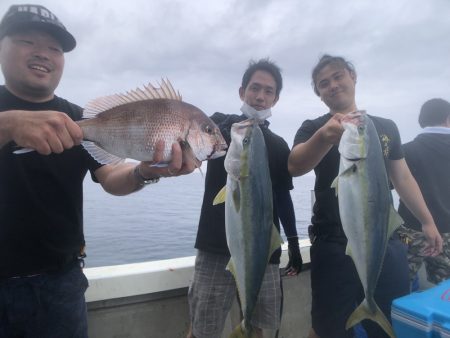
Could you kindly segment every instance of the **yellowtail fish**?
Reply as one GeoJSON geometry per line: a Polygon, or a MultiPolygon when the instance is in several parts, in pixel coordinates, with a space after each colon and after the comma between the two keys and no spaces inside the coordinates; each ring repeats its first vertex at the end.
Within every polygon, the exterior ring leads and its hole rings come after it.
{"type": "Polygon", "coordinates": [[[262,283],[269,260],[274,251],[279,248],[282,242],[280,235],[273,222],[273,210],[272,187],[266,146],[262,132],[256,120],[246,120],[242,122],[233,124],[231,130],[231,143],[225,159],[224,165],[228,175],[226,185],[218,194],[213,203],[217,204],[225,201],[225,223],[227,243],[230,251],[231,257],[227,267],[235,278],[244,318],[242,322],[232,333],[230,337],[255,337],[255,331],[251,324],[251,320],[262,283]]]}
{"type": "Polygon", "coordinates": [[[346,324],[346,330],[364,319],[370,319],[378,323],[389,336],[394,338],[395,336],[390,323],[374,300],[374,293],[382,267],[389,238],[397,227],[402,223],[401,218],[394,209],[382,151],[378,134],[372,121],[364,110],[347,114],[342,122],[344,131],[339,144],[340,160],[339,174],[333,183],[337,193],[341,222],[348,241],[346,251],[351,257],[354,262],[365,293],[365,299],[350,316],[346,324]]]}

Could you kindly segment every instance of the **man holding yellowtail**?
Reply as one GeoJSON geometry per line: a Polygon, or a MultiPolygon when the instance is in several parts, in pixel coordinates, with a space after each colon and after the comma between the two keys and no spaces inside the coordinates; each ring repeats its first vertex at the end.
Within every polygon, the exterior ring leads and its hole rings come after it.
{"type": "Polygon", "coordinates": [[[442,241],[417,185],[409,170],[403,157],[400,138],[396,125],[390,120],[355,112],[357,108],[355,100],[356,73],[352,64],[343,58],[324,55],[312,72],[314,91],[331,111],[317,119],[305,121],[297,132],[289,160],[289,171],[294,176],[302,175],[314,169],[316,175],[315,190],[316,201],[314,207],[312,221],[313,244],[311,248],[312,330],[309,337],[333,338],[354,337],[353,326],[361,322],[369,337],[378,338],[394,336],[390,326],[390,310],[392,300],[409,292],[408,267],[406,257],[406,249],[393,230],[402,223],[392,210],[392,202],[386,174],[402,199],[420,221],[428,243],[427,254],[434,255],[442,250],[442,241]],[[369,163],[365,160],[367,156],[363,150],[367,148],[369,143],[372,152],[369,163]]]}
{"type": "Polygon", "coordinates": [[[282,86],[282,78],[279,68],[272,62],[265,59],[251,63],[244,74],[239,92],[240,97],[244,104],[242,108],[243,115],[228,115],[217,113],[212,116],[230,147],[225,164],[223,158],[208,161],[204,195],[197,237],[195,246],[198,250],[193,281],[189,291],[189,300],[192,330],[187,337],[206,338],[216,338],[221,337],[227,315],[235,298],[237,286],[245,322],[233,333],[238,337],[263,337],[263,330],[266,337],[272,337],[280,324],[282,297],[279,270],[280,248],[279,225],[281,221],[288,240],[291,257],[287,272],[291,276],[300,272],[302,262],[299,250],[294,211],[289,191],[292,187],[292,179],[287,170],[288,146],[282,138],[270,131],[267,119],[278,99],[282,86]],[[216,196],[227,183],[227,204],[212,205],[216,196]],[[243,246],[253,246],[254,250],[247,255],[243,246]],[[271,247],[277,250],[271,255],[271,247]],[[272,237],[275,241],[271,246],[272,237]]]}

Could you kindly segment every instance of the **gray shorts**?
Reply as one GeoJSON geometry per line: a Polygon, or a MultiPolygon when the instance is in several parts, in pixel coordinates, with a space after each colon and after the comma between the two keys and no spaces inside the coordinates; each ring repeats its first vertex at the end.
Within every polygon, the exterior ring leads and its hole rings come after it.
{"type": "MultiPolygon", "coordinates": [[[[202,251],[198,251],[195,263],[194,277],[188,293],[192,331],[196,338],[216,338],[221,336],[228,313],[236,296],[236,285],[233,276],[226,268],[229,258],[222,255],[213,254],[202,251]]],[[[281,307],[281,284],[278,264],[269,264],[266,270],[261,288],[251,322],[254,327],[271,330],[278,330],[280,325],[281,307]]]]}

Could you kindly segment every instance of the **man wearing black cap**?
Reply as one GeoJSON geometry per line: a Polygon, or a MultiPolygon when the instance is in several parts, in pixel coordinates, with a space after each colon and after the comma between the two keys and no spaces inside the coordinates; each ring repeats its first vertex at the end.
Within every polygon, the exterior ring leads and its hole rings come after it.
{"type": "Polygon", "coordinates": [[[428,281],[436,284],[450,278],[450,103],[444,99],[435,98],[424,103],[419,114],[419,123],[423,130],[414,140],[403,145],[406,161],[421,190],[427,205],[434,219],[436,225],[443,239],[443,252],[436,257],[425,257],[422,253],[426,243],[419,221],[413,215],[405,206],[402,200],[399,205],[399,212],[405,222],[405,227],[401,227],[402,235],[408,244],[408,258],[411,278],[412,280],[425,260],[428,281]]]}
{"type": "MultiPolygon", "coordinates": [[[[6,85],[0,87],[0,258],[0,338],[23,337],[87,337],[86,307],[84,293],[87,287],[87,281],[81,270],[84,244],[82,204],[82,182],[89,169],[94,180],[98,181],[107,192],[118,195],[124,195],[140,189],[153,178],[185,174],[194,170],[196,164],[191,161],[183,163],[181,147],[175,143],[172,148],[172,161],[167,168],[150,167],[149,163],[110,165],[100,165],[79,145],[84,135],[75,121],[81,118],[82,108],[54,95],[64,69],[64,53],[73,50],[76,45],[75,39],[53,13],[40,5],[13,5],[0,22],[0,62],[6,85]],[[13,153],[19,147],[28,147],[37,151],[19,155],[13,153]]],[[[159,161],[163,155],[163,144],[158,144],[154,161],[159,161]]]]}

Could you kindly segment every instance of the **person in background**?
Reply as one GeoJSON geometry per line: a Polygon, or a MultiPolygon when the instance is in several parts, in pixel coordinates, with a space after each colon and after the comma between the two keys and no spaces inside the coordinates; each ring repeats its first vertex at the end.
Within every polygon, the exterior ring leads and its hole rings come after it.
{"type": "MultiPolygon", "coordinates": [[[[172,148],[173,159],[167,168],[152,167],[150,163],[126,163],[118,165],[100,165],[80,145],[83,135],[82,131],[74,121],[81,119],[82,108],[53,94],[62,76],[64,65],[64,53],[75,49],[76,41],[72,35],[51,11],[41,5],[12,5],[0,23],[0,61],[5,84],[0,87],[0,254],[3,258],[0,263],[0,338],[25,337],[87,337],[87,315],[84,295],[88,282],[82,271],[85,241],[83,232],[82,183],[87,171],[107,192],[117,195],[125,195],[141,189],[148,183],[155,183],[162,176],[182,175],[192,172],[197,164],[182,161],[183,154],[179,144],[174,144],[172,148]],[[13,153],[19,147],[33,148],[37,151],[19,155],[13,153]]],[[[159,142],[154,159],[158,163],[163,157],[164,143],[159,142]]]]}
{"type": "MultiPolygon", "coordinates": [[[[226,268],[230,255],[226,241],[225,224],[225,209],[223,203],[213,206],[213,199],[226,183],[227,175],[224,166],[224,157],[208,161],[204,194],[195,246],[198,250],[196,260],[193,280],[188,293],[190,311],[191,327],[188,337],[203,338],[221,336],[227,315],[236,296],[236,286],[233,276],[226,268]]],[[[261,126],[267,149],[273,193],[274,224],[280,231],[280,219],[289,244],[290,259],[285,272],[289,275],[295,275],[300,272],[302,264],[297,235],[294,209],[290,194],[292,187],[292,179],[287,169],[287,161],[290,149],[284,140],[269,129],[269,123],[266,119],[261,126]]],[[[215,113],[211,118],[218,126],[227,143],[231,142],[230,132],[232,124],[253,117],[244,107],[248,105],[258,112],[270,110],[277,102],[282,88],[282,77],[279,67],[268,59],[264,59],[251,63],[243,75],[239,96],[244,103],[242,115],[230,115],[215,113]]],[[[282,297],[281,282],[279,268],[281,249],[278,249],[272,256],[267,268],[252,321],[258,335],[262,337],[262,329],[277,331],[280,324],[282,297]]]]}
{"type": "MultiPolygon", "coordinates": [[[[310,337],[332,338],[353,337],[353,329],[345,330],[346,320],[365,296],[353,260],[345,253],[347,240],[342,228],[336,194],[331,186],[333,181],[338,174],[340,158],[338,145],[344,129],[340,119],[346,114],[358,110],[355,99],[356,72],[352,64],[343,58],[336,56],[324,55],[313,69],[312,80],[314,91],[331,111],[313,120],[305,120],[297,132],[289,158],[288,167],[292,176],[300,176],[314,169],[316,176],[314,191],[316,199],[313,209],[312,224],[312,231],[314,238],[311,248],[312,328],[310,337]]],[[[424,233],[427,239],[429,254],[438,254],[442,249],[442,242],[431,215],[426,207],[419,189],[404,160],[398,130],[393,121],[370,115],[379,135],[388,175],[398,193],[420,221],[424,233]]],[[[408,274],[406,248],[395,233],[389,240],[384,263],[375,292],[375,301],[389,319],[392,300],[409,292],[408,274]]],[[[387,337],[386,333],[374,322],[366,320],[362,322],[368,337],[387,337]]]]}
{"type": "Polygon", "coordinates": [[[417,182],[438,229],[443,239],[443,253],[433,257],[423,255],[427,245],[427,240],[422,231],[421,224],[417,218],[409,211],[401,198],[398,211],[405,223],[400,229],[401,236],[408,245],[408,257],[411,281],[413,280],[425,260],[428,281],[435,284],[450,278],[450,103],[442,99],[436,98],[426,101],[421,108],[419,116],[419,124],[423,129],[414,140],[403,145],[406,162],[417,182]]]}

